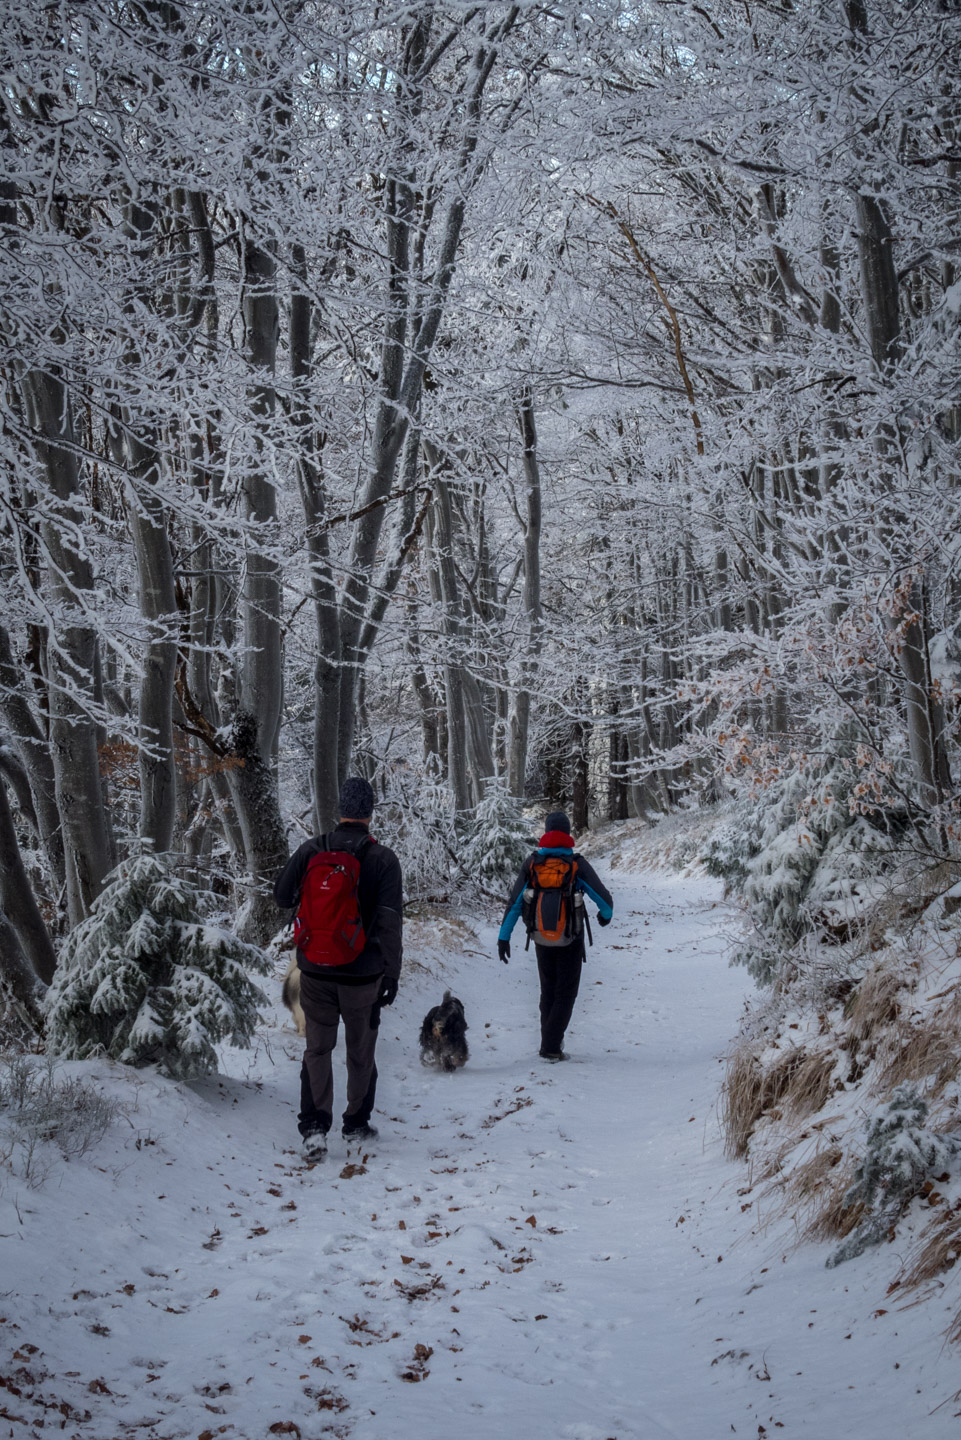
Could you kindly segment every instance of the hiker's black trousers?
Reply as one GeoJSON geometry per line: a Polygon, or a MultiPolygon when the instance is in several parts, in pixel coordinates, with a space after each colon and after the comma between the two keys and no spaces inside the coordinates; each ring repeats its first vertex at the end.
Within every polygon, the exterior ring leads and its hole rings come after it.
{"type": "Polygon", "coordinates": [[[571,1018],[579,987],[584,956],[584,940],[583,935],[566,946],[551,947],[535,946],[540,982],[541,1050],[557,1053],[561,1049],[565,1032],[571,1018]]]}
{"type": "Polygon", "coordinates": [[[333,1090],[332,1052],[336,1044],[339,1026],[343,1022],[347,1068],[347,1106],[342,1118],[345,1131],[368,1123],[374,1106],[377,1078],[375,1059],[377,1028],[371,1021],[379,1018],[376,1003],[382,977],[378,976],[363,985],[351,985],[317,977],[301,972],[301,1001],[306,1023],[306,1047],[301,1076],[301,1108],[298,1126],[302,1135],[329,1130],[332,1122],[333,1090]]]}

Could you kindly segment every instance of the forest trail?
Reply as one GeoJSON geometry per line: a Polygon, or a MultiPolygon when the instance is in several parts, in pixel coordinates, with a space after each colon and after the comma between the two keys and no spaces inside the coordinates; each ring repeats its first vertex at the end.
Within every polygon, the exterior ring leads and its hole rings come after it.
{"type": "Polygon", "coordinates": [[[747,977],[725,963],[729,917],[714,882],[658,873],[607,873],[616,900],[614,923],[596,934],[568,1041],[569,1062],[554,1066],[537,1059],[536,971],[518,936],[508,968],[495,960],[492,929],[442,946],[425,921],[408,927],[408,965],[397,1004],[383,1016],[376,1140],[365,1155],[336,1136],[324,1166],[301,1168],[294,1153],[299,1040],[278,1028],[254,1056],[232,1053],[236,1075],[183,1087],[139,1076],[135,1108],[88,1157],[57,1169],[38,1190],[8,1181],[0,1197],[2,1377],[0,1436],[43,1434],[36,1421],[58,1404],[70,1434],[94,1440],[123,1435],[260,1440],[275,1435],[375,1440],[718,1440],[731,1434],[884,1440],[956,1434],[955,1403],[930,1413],[951,1392],[951,1357],[939,1356],[933,1320],[881,1316],[871,1259],[827,1273],[820,1247],[791,1250],[785,1225],[751,1233],[743,1168],[723,1161],[716,1109],[721,1056],[735,1031],[747,977]],[[466,1003],[471,1062],[452,1077],[423,1069],[415,1046],[421,1016],[449,985],[466,1003]]]}

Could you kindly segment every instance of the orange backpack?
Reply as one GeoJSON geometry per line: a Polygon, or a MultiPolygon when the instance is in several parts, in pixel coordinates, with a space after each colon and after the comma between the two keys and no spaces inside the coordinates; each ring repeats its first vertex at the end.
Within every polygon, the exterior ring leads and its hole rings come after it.
{"type": "Polygon", "coordinates": [[[528,936],[527,945],[533,938],[535,945],[547,947],[567,946],[580,934],[583,909],[575,902],[575,885],[578,867],[576,859],[559,855],[548,855],[538,858],[533,856],[529,866],[530,884],[525,891],[522,913],[528,936]]]}

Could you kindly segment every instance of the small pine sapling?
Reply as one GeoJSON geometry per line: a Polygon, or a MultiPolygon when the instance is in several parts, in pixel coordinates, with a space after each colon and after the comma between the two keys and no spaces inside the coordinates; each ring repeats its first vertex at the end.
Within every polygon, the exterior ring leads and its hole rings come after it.
{"type": "Polygon", "coordinates": [[[82,1059],[101,1053],[134,1067],[154,1063],[169,1077],[186,1080],[217,1070],[216,1044],[224,1039],[247,1047],[259,1017],[258,1003],[266,998],[250,977],[251,972],[266,974],[271,966],[263,953],[205,917],[206,897],[198,888],[173,872],[167,857],[146,853],[125,862],[115,869],[89,915],[68,937],[46,1000],[48,1050],[67,1059],[82,1059]]]}
{"type": "Polygon", "coordinates": [[[865,1155],[844,1198],[845,1208],[863,1207],[864,1215],[857,1227],[826,1262],[829,1269],[859,1254],[888,1236],[912,1199],[919,1194],[926,1179],[945,1169],[957,1150],[957,1141],[926,1129],[927,1104],[913,1085],[903,1084],[894,1090],[890,1101],[880,1107],[868,1121],[865,1155]]]}
{"type": "Polygon", "coordinates": [[[492,777],[485,781],[483,797],[472,816],[462,857],[463,870],[486,892],[506,893],[531,849],[531,827],[522,814],[519,804],[509,793],[506,780],[501,777],[492,777]]]}

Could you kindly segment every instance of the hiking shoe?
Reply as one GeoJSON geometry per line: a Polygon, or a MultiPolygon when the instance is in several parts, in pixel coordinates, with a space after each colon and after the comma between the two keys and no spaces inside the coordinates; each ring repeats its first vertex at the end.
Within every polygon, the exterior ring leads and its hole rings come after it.
{"type": "Polygon", "coordinates": [[[348,1141],[356,1140],[361,1141],[369,1141],[378,1137],[378,1129],[367,1123],[354,1127],[349,1127],[345,1126],[342,1130],[342,1137],[348,1141]]]}
{"type": "Polygon", "coordinates": [[[563,1061],[567,1059],[566,1053],[561,1050],[555,1051],[549,1051],[542,1049],[539,1052],[540,1057],[553,1063],[563,1061]]]}
{"type": "Polygon", "coordinates": [[[303,1138],[301,1153],[304,1160],[309,1163],[319,1162],[325,1158],[328,1150],[326,1132],[316,1131],[310,1133],[303,1138]]]}

